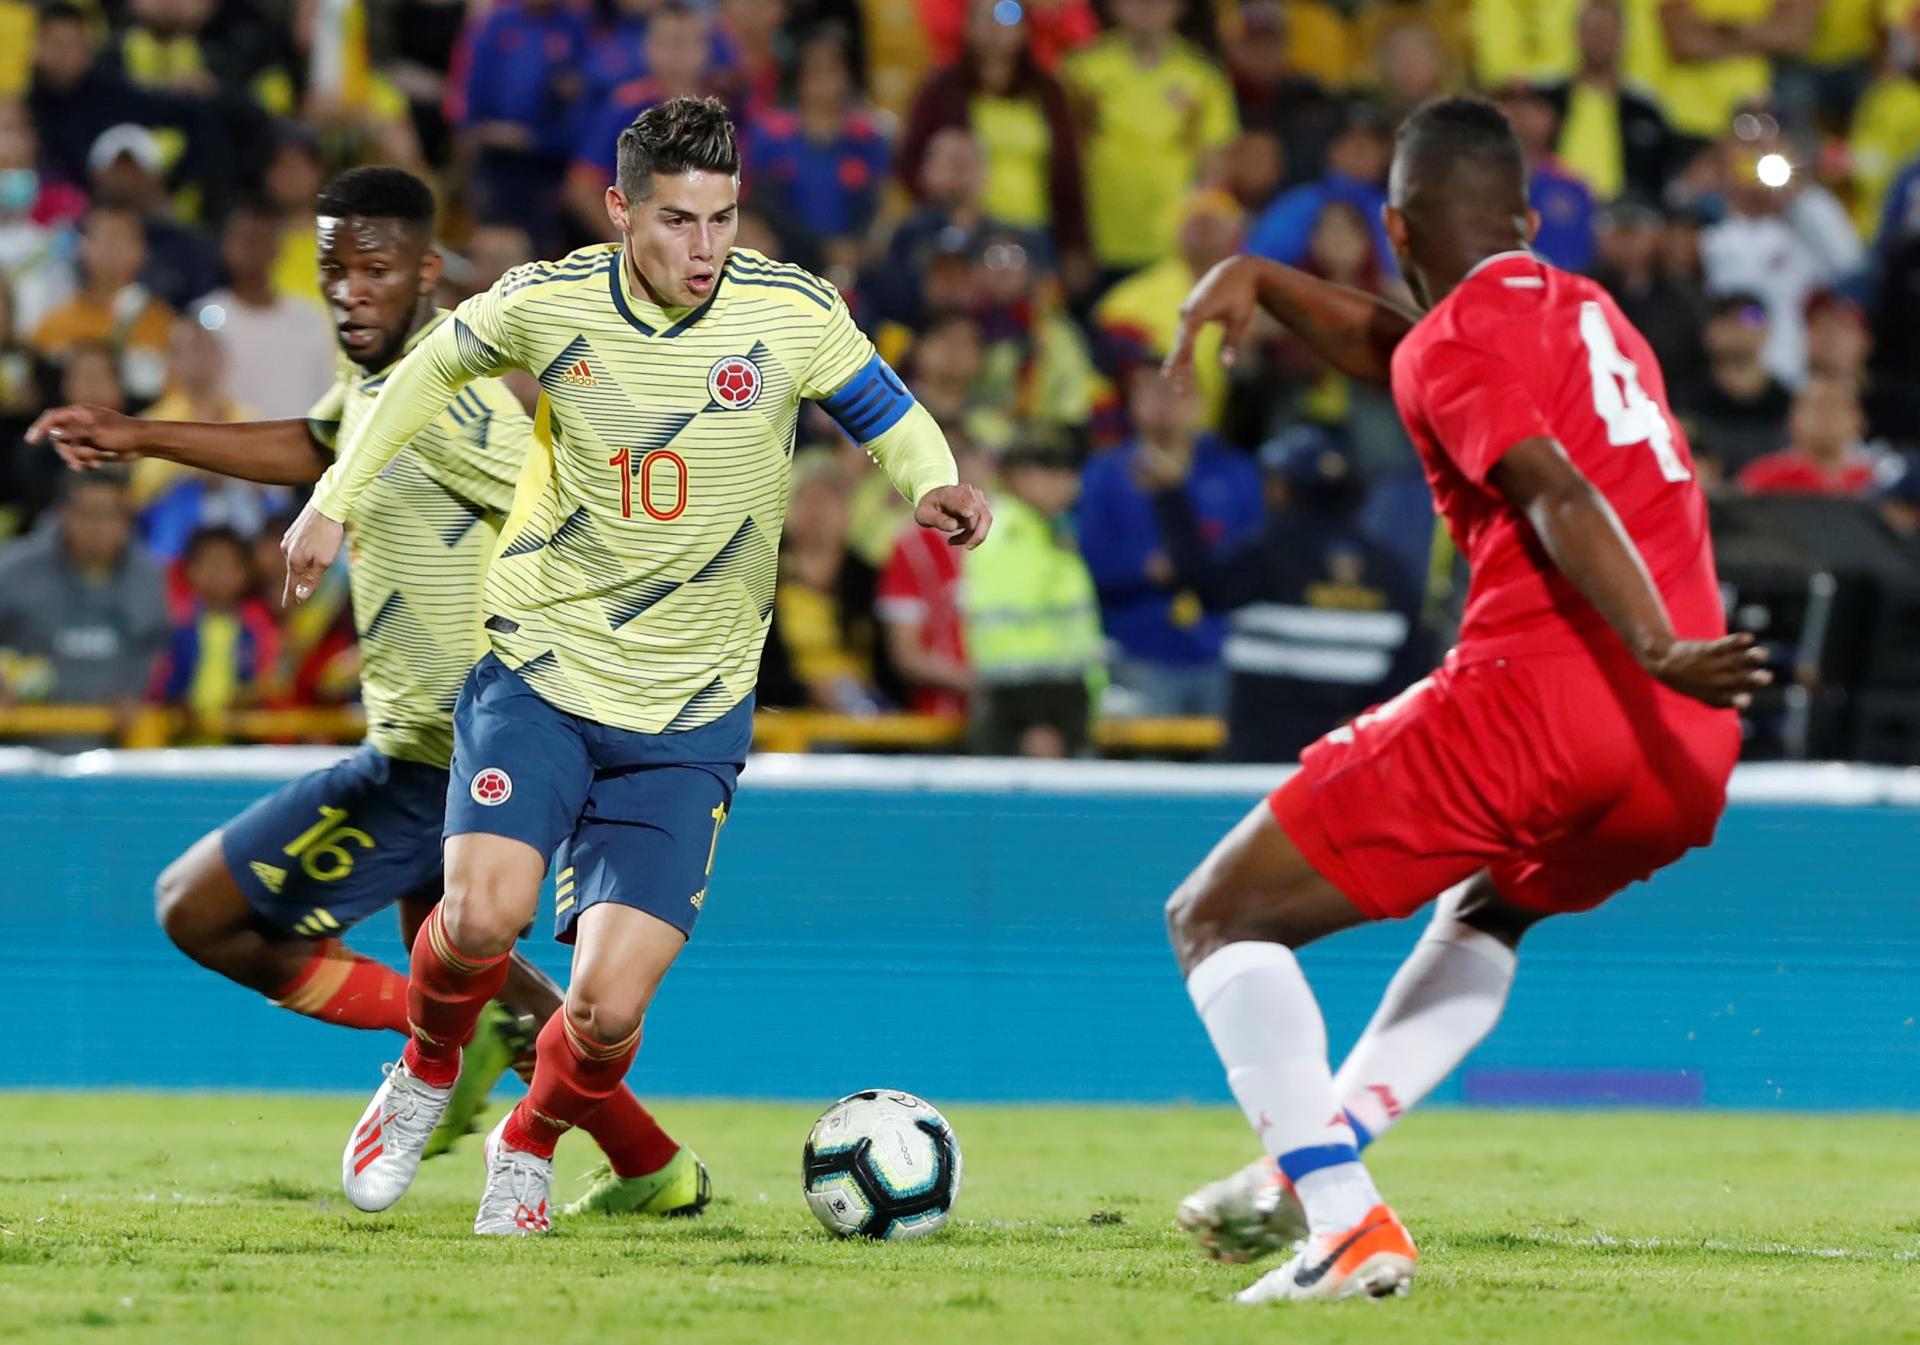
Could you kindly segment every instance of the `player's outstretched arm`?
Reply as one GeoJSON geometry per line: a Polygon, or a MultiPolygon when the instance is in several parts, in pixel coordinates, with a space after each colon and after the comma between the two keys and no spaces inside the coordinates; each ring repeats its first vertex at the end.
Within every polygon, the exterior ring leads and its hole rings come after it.
{"type": "Polygon", "coordinates": [[[442,411],[465,384],[489,369],[473,368],[474,363],[497,365],[498,355],[489,349],[477,357],[472,351],[478,340],[468,334],[463,343],[459,316],[441,323],[393,368],[373,409],[315,487],[312,497],[281,543],[288,562],[286,597],[291,602],[303,601],[317,588],[320,578],[336,559],[344,536],[344,525],[360,497],[390,462],[442,411]]]}
{"type": "Polygon", "coordinates": [[[127,463],[141,457],[156,457],[228,477],[271,485],[307,485],[319,480],[331,461],[303,419],[232,424],[161,421],[132,418],[102,407],[64,406],[44,412],[27,431],[29,443],[48,443],[71,469],[83,471],[127,463]]]}
{"type": "Polygon", "coordinates": [[[1607,500],[1569,459],[1557,440],[1536,436],[1514,445],[1503,454],[1489,476],[1491,483],[1528,518],[1552,561],[1599,611],[1648,673],[1680,693],[1716,707],[1746,707],[1754,692],[1772,680],[1750,635],[1741,633],[1707,641],[1677,639],[1663,601],[1639,553],[1607,500]]]}
{"type": "Polygon", "coordinates": [[[1392,352],[1418,320],[1418,315],[1371,294],[1327,281],[1268,259],[1242,255],[1220,262],[1201,279],[1183,304],[1177,338],[1163,366],[1170,376],[1190,377],[1198,333],[1211,322],[1224,327],[1221,361],[1231,365],[1258,308],[1266,311],[1337,370],[1357,379],[1384,384],[1390,381],[1392,352]]]}

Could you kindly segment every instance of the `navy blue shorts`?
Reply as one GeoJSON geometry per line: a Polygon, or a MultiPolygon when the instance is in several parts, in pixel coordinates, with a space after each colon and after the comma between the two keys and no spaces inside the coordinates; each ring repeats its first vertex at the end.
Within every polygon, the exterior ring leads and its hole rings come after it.
{"type": "Polygon", "coordinates": [[[400,900],[437,901],[441,893],[441,838],[445,815],[448,771],[387,756],[369,745],[332,767],[305,775],[251,806],[223,828],[222,849],[229,870],[254,911],[270,925],[297,936],[328,938],[400,900]]]}
{"type": "Polygon", "coordinates": [[[498,834],[526,842],[551,860],[556,886],[556,939],[571,944],[580,912],[602,901],[643,910],[689,935],[705,902],[718,844],[752,735],[751,696],[718,720],[686,732],[649,734],[608,726],[554,707],[491,653],[473,669],[454,712],[455,748],[447,798],[445,835],[498,834]]]}

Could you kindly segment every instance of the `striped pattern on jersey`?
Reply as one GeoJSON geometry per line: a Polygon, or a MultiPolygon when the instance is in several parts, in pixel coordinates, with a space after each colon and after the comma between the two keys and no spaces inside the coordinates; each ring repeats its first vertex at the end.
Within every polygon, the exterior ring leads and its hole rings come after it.
{"type": "MultiPolygon", "coordinates": [[[[370,742],[386,755],[445,768],[452,753],[451,712],[469,671],[487,647],[481,612],[484,578],[532,439],[532,422],[519,402],[496,378],[471,383],[380,474],[346,528],[352,601],[362,660],[361,682],[370,742]]],[[[315,437],[330,449],[347,442],[375,405],[390,369],[371,376],[341,357],[335,383],[307,418],[315,437]]],[[[409,339],[408,351],[450,316],[444,312],[409,339]]]]}
{"type": "Polygon", "coordinates": [[[710,724],[752,692],[770,619],[800,401],[841,389],[874,355],[833,286],[801,269],[744,249],[732,251],[707,302],[689,311],[665,311],[633,294],[618,245],[602,245],[509,272],[490,292],[466,301],[455,314],[458,356],[477,375],[519,366],[535,374],[544,390],[534,444],[485,592],[494,652],[555,706],[601,723],[646,733],[675,732],[710,724]]]}

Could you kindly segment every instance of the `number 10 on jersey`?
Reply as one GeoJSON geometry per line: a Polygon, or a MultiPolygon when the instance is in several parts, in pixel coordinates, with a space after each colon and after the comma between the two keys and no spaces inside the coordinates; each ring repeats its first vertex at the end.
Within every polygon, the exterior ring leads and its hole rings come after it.
{"type": "Polygon", "coordinates": [[[651,450],[641,458],[637,472],[633,467],[631,449],[623,448],[609,457],[609,465],[618,469],[621,494],[621,510],[623,518],[633,518],[634,478],[639,478],[639,505],[649,517],[659,521],[671,521],[683,514],[688,502],[688,470],[686,462],[680,455],[665,449],[651,450]],[[656,484],[662,493],[671,492],[671,503],[663,507],[656,498],[656,484]]]}

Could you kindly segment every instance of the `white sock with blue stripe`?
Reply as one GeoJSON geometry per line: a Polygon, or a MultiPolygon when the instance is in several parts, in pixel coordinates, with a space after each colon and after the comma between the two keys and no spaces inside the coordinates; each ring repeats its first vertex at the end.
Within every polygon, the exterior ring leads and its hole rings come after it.
{"type": "Polygon", "coordinates": [[[1227,1071],[1230,1088],[1261,1142],[1294,1184],[1314,1233],[1341,1231],[1360,1221],[1380,1198],[1358,1157],[1355,1134],[1336,1101],[1328,1062],[1325,1026],[1318,1005],[1291,950],[1271,942],[1239,942],[1218,949],[1193,969],[1186,986],[1227,1071]]]}

